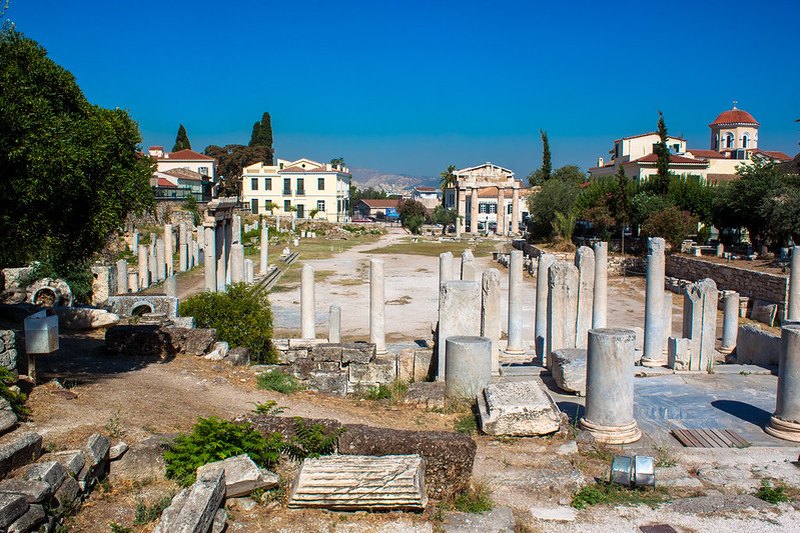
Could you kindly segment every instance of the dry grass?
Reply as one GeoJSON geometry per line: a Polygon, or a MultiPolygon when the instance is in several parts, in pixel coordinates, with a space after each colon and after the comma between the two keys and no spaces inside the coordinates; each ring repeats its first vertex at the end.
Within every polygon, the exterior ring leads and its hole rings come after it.
{"type": "Polygon", "coordinates": [[[499,243],[492,241],[483,241],[476,243],[469,243],[465,241],[453,242],[441,242],[434,240],[429,240],[421,238],[417,238],[417,242],[412,242],[412,239],[407,237],[401,241],[381,248],[371,249],[363,253],[378,254],[396,254],[401,255],[405,254],[431,256],[437,256],[445,252],[452,252],[454,256],[460,255],[465,249],[472,249],[476,257],[488,256],[498,249],[499,243]]]}

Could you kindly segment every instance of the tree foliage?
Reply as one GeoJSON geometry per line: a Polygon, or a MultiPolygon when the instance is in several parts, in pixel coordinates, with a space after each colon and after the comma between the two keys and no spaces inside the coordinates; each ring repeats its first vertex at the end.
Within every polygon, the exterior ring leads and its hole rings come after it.
{"type": "Polygon", "coordinates": [[[176,137],[175,143],[172,150],[174,152],[185,149],[191,149],[191,145],[185,128],[183,124],[180,124],[177,132],[176,137]]]}
{"type": "Polygon", "coordinates": [[[663,115],[661,111],[658,112],[659,117],[657,130],[660,139],[655,148],[655,152],[657,156],[657,160],[656,164],[657,170],[657,175],[652,177],[654,191],[658,194],[666,194],[668,190],[670,177],[669,173],[670,157],[667,135],[667,129],[663,115]]]}
{"type": "Polygon", "coordinates": [[[551,156],[548,137],[546,132],[540,129],[540,134],[542,142],[543,148],[541,171],[542,171],[541,176],[542,180],[545,181],[550,180],[552,171],[551,156]]]}
{"type": "Polygon", "coordinates": [[[140,213],[154,206],[153,194],[148,182],[154,170],[153,160],[140,154],[138,127],[125,111],[104,109],[87,101],[72,74],[49,59],[45,48],[8,26],[0,32],[0,188],[0,266],[21,266],[32,260],[43,260],[54,266],[56,274],[88,263],[94,253],[102,249],[108,238],[123,225],[126,216],[132,212],[140,213]]]}
{"type": "Polygon", "coordinates": [[[429,220],[429,216],[427,210],[423,204],[415,200],[403,199],[398,203],[397,210],[402,225],[412,233],[418,234],[422,225],[429,220]]]}
{"type": "Polygon", "coordinates": [[[554,236],[554,223],[557,211],[564,215],[571,213],[575,207],[575,203],[581,192],[579,185],[583,182],[584,176],[578,167],[570,165],[557,169],[549,180],[542,185],[541,191],[537,194],[529,196],[528,205],[530,216],[529,229],[534,239],[547,239],[554,236]]]}
{"type": "Polygon", "coordinates": [[[448,209],[441,205],[437,205],[432,214],[431,219],[433,223],[442,225],[442,234],[445,234],[449,225],[457,223],[458,215],[456,209],[448,209]]]}
{"type": "Polygon", "coordinates": [[[440,173],[440,188],[442,192],[442,205],[444,205],[445,199],[445,191],[446,189],[455,187],[457,183],[457,179],[455,175],[456,165],[448,165],[447,169],[441,172],[440,173]]]}
{"type": "Polygon", "coordinates": [[[220,190],[220,196],[238,196],[241,184],[241,179],[243,168],[252,164],[260,162],[270,164],[272,155],[270,150],[264,146],[247,146],[236,144],[230,144],[223,147],[215,145],[209,145],[205,150],[205,155],[213,157],[217,160],[217,175],[221,181],[220,190]]]}
{"type": "Polygon", "coordinates": [[[262,162],[272,166],[274,163],[273,134],[270,113],[264,112],[259,122],[254,123],[251,137],[248,147],[264,147],[268,152],[268,156],[262,162]]]}
{"type": "Polygon", "coordinates": [[[683,210],[676,206],[671,205],[651,213],[645,222],[642,226],[642,231],[645,236],[658,236],[664,238],[667,243],[674,249],[678,249],[682,241],[686,239],[689,235],[694,234],[697,229],[698,220],[687,211],[683,210]]]}

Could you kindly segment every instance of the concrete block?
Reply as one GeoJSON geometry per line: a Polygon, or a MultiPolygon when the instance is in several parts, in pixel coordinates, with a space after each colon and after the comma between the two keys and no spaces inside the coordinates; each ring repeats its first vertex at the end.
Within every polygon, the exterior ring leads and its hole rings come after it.
{"type": "Polygon", "coordinates": [[[493,435],[522,436],[538,436],[553,433],[560,428],[562,416],[559,409],[542,384],[536,381],[522,381],[500,383],[489,385],[478,397],[478,403],[482,432],[493,435]]]}

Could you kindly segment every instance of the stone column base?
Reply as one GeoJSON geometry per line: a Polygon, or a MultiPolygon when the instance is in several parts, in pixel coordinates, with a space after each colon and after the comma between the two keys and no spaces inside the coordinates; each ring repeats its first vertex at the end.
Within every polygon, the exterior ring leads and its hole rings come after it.
{"type": "Polygon", "coordinates": [[[582,417],[579,421],[579,428],[588,432],[599,442],[606,444],[614,444],[614,445],[631,443],[639,440],[642,435],[640,429],[635,421],[628,425],[615,427],[596,424],[589,421],[582,417]]]}
{"type": "Polygon", "coordinates": [[[526,353],[527,352],[523,349],[515,349],[507,348],[503,350],[503,353],[509,355],[522,355],[526,353]]]}
{"type": "Polygon", "coordinates": [[[795,442],[800,442],[800,424],[782,419],[773,415],[770,419],[769,424],[764,428],[765,432],[777,438],[795,442]]]}
{"type": "Polygon", "coordinates": [[[641,362],[641,366],[652,368],[655,367],[667,366],[667,359],[660,359],[656,360],[642,357],[641,362]]]}
{"type": "Polygon", "coordinates": [[[720,354],[724,355],[728,355],[732,353],[735,349],[735,346],[728,347],[722,346],[717,350],[720,354]]]}

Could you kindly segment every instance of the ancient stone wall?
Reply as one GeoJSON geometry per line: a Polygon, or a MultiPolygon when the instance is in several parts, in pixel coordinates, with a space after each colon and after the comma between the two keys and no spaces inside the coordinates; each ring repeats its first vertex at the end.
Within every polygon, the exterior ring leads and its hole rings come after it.
{"type": "Polygon", "coordinates": [[[0,330],[0,364],[10,370],[16,370],[17,356],[18,354],[16,348],[15,332],[12,330],[0,330]]]}
{"type": "Polygon", "coordinates": [[[783,318],[789,289],[788,276],[755,271],[719,263],[715,263],[698,258],[672,254],[666,258],[666,276],[695,281],[706,278],[710,278],[714,280],[719,290],[730,290],[735,291],[751,300],[757,299],[778,304],[779,308],[778,316],[783,318]]]}

